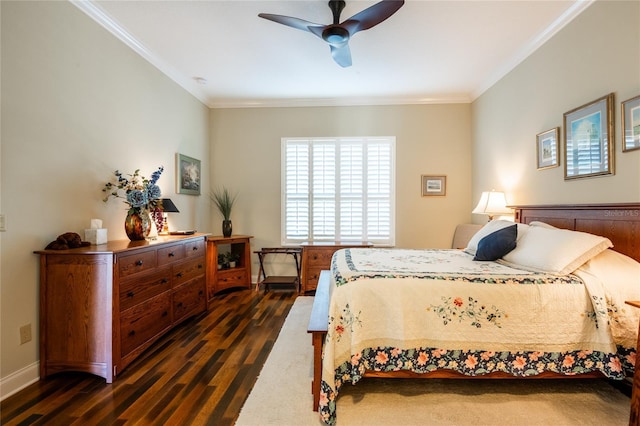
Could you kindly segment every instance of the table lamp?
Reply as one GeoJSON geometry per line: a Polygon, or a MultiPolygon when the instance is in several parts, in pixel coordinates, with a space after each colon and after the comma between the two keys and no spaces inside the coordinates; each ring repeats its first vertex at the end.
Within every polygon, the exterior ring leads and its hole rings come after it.
{"type": "Polygon", "coordinates": [[[493,190],[484,192],[483,191],[479,202],[472,212],[476,214],[485,214],[489,216],[489,221],[491,221],[495,215],[505,215],[512,214],[512,210],[507,207],[505,193],[493,190]]]}
{"type": "Polygon", "coordinates": [[[162,203],[163,215],[163,223],[162,234],[169,234],[168,221],[168,213],[179,213],[179,211],[175,205],[171,200],[171,199],[165,198],[161,199],[162,203]]]}

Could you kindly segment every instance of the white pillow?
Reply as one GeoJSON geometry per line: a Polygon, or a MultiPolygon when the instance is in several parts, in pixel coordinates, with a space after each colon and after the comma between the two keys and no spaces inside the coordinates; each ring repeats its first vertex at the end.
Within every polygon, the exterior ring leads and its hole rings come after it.
{"type": "MultiPolygon", "coordinates": [[[[514,222],[505,220],[494,220],[489,222],[475,234],[469,241],[464,251],[469,254],[475,256],[477,250],[478,244],[482,238],[494,232],[512,225],[514,224],[514,222]]],[[[518,223],[516,243],[517,244],[524,234],[529,226],[525,224],[518,223]]]]}
{"type": "Polygon", "coordinates": [[[515,249],[503,257],[503,262],[516,267],[535,271],[550,272],[556,274],[565,275],[571,273],[586,262],[603,251],[613,246],[610,240],[606,238],[587,233],[562,229],[537,226],[531,226],[519,241],[515,249]]]}
{"type": "Polygon", "coordinates": [[[550,229],[559,229],[545,222],[537,221],[533,221],[528,224],[531,226],[537,226],[544,227],[550,229]]]}

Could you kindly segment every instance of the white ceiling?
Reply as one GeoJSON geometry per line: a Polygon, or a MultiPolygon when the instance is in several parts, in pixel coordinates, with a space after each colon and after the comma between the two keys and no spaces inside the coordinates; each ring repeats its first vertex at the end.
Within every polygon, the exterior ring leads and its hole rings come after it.
{"type": "MultiPolygon", "coordinates": [[[[355,34],[349,42],[354,66],[343,69],[333,61],[328,45],[312,34],[259,18],[261,12],[291,16],[322,24],[331,23],[331,13],[326,0],[271,1],[267,0],[81,1],[70,1],[109,30],[209,107],[292,106],[471,102],[506,74],[588,6],[593,0],[513,0],[509,1],[407,0],[402,8],[387,20],[371,29],[355,34]]],[[[341,21],[376,3],[376,1],[353,0],[347,2],[341,21]]]]}

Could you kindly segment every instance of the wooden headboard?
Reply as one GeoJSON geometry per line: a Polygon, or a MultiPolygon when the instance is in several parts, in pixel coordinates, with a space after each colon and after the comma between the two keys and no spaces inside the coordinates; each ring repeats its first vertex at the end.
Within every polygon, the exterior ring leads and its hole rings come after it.
{"type": "Polygon", "coordinates": [[[509,206],[515,210],[515,222],[528,224],[533,221],[541,221],[559,228],[574,230],[603,236],[610,239],[614,246],[613,250],[620,252],[640,262],[640,203],[623,203],[621,204],[566,205],[509,206]]]}

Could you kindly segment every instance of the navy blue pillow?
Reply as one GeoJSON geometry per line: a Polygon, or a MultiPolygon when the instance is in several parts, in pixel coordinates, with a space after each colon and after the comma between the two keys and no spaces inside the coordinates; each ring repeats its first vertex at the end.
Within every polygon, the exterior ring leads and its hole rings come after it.
{"type": "Polygon", "coordinates": [[[486,236],[479,241],[476,253],[473,260],[480,261],[492,261],[502,257],[511,251],[516,248],[517,229],[517,225],[515,224],[494,232],[486,236]]]}

